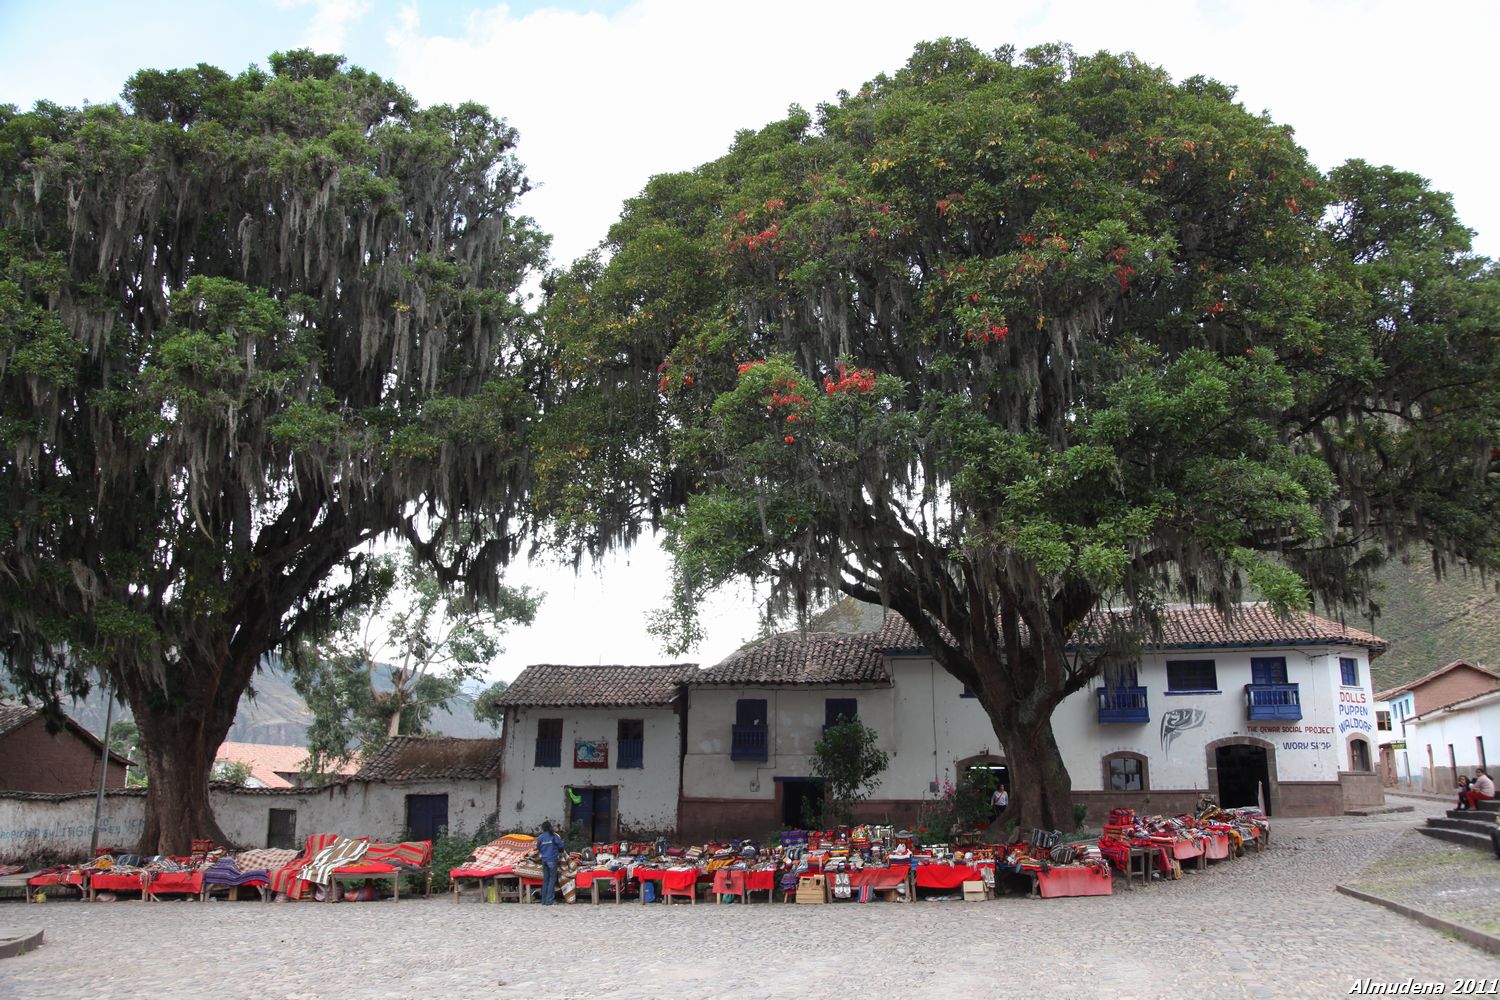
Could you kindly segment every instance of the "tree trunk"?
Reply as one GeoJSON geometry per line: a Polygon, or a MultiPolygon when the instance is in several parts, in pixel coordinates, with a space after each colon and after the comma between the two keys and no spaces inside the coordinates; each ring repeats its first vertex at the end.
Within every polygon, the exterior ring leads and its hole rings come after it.
{"type": "Polygon", "coordinates": [[[1011,784],[1009,805],[1002,820],[1017,822],[1022,829],[1058,830],[1070,834],[1076,827],[1071,791],[1071,781],[1051,726],[1050,713],[1034,719],[1018,719],[1012,724],[996,719],[992,711],[991,720],[1003,748],[1011,784]]]}
{"type": "Polygon", "coordinates": [[[209,796],[209,783],[216,754],[235,718],[240,693],[246,688],[255,664],[233,663],[227,656],[217,664],[174,663],[163,666],[163,679],[159,682],[131,673],[117,678],[138,726],[148,777],[145,825],[138,848],[142,855],[188,855],[193,839],[210,839],[216,844],[230,846],[214,815],[209,796]]]}

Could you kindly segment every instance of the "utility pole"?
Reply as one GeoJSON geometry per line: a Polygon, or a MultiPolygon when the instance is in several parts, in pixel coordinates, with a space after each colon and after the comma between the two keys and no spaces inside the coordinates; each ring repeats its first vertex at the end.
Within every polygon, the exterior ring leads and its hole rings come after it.
{"type": "Polygon", "coordinates": [[[94,857],[99,841],[99,829],[110,758],[109,739],[109,732],[112,726],[113,695],[106,685],[105,690],[106,697],[106,717],[103,737],[101,741],[102,746],[101,761],[101,772],[98,790],[97,790],[89,857],[94,857]]]}

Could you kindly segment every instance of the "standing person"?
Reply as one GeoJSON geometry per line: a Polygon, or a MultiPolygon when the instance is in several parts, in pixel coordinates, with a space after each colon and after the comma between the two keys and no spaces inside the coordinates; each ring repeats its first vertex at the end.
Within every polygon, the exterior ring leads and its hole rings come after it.
{"type": "Polygon", "coordinates": [[[1495,798],[1495,786],[1493,781],[1489,776],[1485,768],[1481,767],[1476,769],[1474,778],[1470,781],[1470,787],[1467,795],[1470,808],[1477,808],[1477,802],[1483,800],[1491,800],[1495,798]]]}
{"type": "Polygon", "coordinates": [[[550,820],[542,822],[542,832],[536,841],[536,847],[543,867],[542,905],[552,905],[555,900],[560,854],[564,846],[562,839],[554,832],[550,820]]]}
{"type": "Polygon", "coordinates": [[[1007,788],[1003,785],[999,785],[993,794],[992,799],[992,804],[994,811],[994,819],[998,819],[1008,807],[1009,798],[1007,788]]]}

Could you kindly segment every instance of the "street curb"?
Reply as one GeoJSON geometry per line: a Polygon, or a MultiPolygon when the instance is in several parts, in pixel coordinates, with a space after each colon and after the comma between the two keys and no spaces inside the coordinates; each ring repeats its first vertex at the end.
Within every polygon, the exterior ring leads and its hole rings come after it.
{"type": "Polygon", "coordinates": [[[15,937],[6,937],[0,938],[0,959],[15,957],[39,946],[43,943],[43,932],[39,930],[28,934],[24,933],[15,937]]]}
{"type": "Polygon", "coordinates": [[[1386,806],[1350,809],[1346,810],[1344,815],[1365,817],[1379,815],[1414,812],[1415,806],[1405,805],[1407,806],[1386,806]]]}
{"type": "Polygon", "coordinates": [[[1453,934],[1472,946],[1500,955],[1500,937],[1432,915],[1422,910],[1337,883],[1335,890],[1340,893],[1387,908],[1430,928],[1453,934]]]}

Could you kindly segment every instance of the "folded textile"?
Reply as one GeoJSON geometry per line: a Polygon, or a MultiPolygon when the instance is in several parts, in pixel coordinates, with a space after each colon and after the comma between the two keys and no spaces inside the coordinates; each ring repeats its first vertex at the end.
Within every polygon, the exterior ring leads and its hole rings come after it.
{"type": "Polygon", "coordinates": [[[341,866],[354,864],[362,859],[370,847],[369,841],[341,837],[317,853],[312,860],[300,872],[299,877],[306,882],[326,885],[331,881],[333,871],[341,866]]]}
{"type": "Polygon", "coordinates": [[[287,867],[297,858],[299,852],[289,849],[262,848],[244,851],[230,859],[237,869],[242,872],[257,870],[272,871],[287,867]]]}
{"type": "Polygon", "coordinates": [[[392,843],[377,841],[371,842],[363,860],[367,863],[381,863],[406,868],[422,868],[430,864],[432,855],[432,842],[428,840],[419,841],[392,843]]]}

